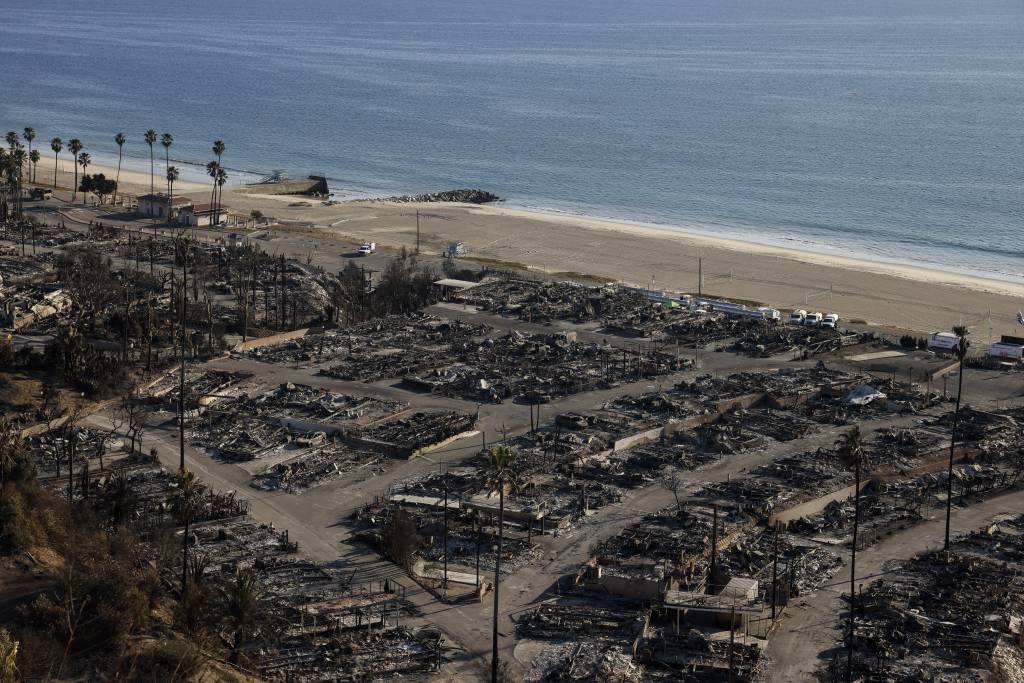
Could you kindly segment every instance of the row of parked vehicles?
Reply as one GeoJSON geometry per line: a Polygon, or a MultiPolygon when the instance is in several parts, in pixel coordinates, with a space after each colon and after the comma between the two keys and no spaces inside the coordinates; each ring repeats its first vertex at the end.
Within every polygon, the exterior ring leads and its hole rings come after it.
{"type": "Polygon", "coordinates": [[[791,314],[788,321],[790,324],[822,327],[831,329],[835,329],[838,325],[840,319],[837,313],[829,313],[825,315],[819,312],[808,312],[802,309],[796,309],[791,314]]]}

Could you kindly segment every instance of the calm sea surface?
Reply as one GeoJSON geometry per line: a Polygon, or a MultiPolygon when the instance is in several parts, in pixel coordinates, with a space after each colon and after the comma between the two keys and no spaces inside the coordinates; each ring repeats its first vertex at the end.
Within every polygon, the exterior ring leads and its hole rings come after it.
{"type": "Polygon", "coordinates": [[[1024,279],[1024,3],[1020,0],[385,0],[185,0],[0,0],[0,132],[34,126],[47,152],[50,137],[80,137],[96,160],[115,158],[114,132],[128,132],[130,165],[148,169],[148,152],[141,135],[149,127],[174,134],[173,158],[203,164],[216,137],[227,142],[226,164],[237,170],[326,174],[340,195],[397,194],[474,186],[492,190],[518,205],[680,226],[761,242],[1024,279]]]}

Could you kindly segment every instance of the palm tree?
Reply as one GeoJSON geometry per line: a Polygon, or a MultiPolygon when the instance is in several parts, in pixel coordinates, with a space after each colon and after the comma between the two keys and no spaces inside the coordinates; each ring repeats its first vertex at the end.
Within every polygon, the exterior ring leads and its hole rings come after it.
{"type": "MultiPolygon", "coordinates": [[[[83,180],[84,180],[86,173],[85,174],[87,168],[91,163],[91,158],[89,154],[85,152],[83,152],[78,155],[78,165],[80,165],[82,169],[83,180]]],[[[87,193],[83,191],[83,201],[85,202],[87,199],[87,193]]],[[[77,184],[77,177],[76,182],[77,184]]]]}
{"type": "Polygon", "coordinates": [[[854,613],[856,558],[859,525],[860,491],[862,468],[865,463],[862,439],[859,428],[855,426],[836,440],[837,454],[844,467],[853,469],[855,474],[855,510],[851,551],[850,598],[848,655],[847,660],[847,681],[852,681],[852,662],[854,646],[854,613]]]}
{"type": "Polygon", "coordinates": [[[83,148],[83,145],[79,139],[74,138],[69,141],[69,150],[73,155],[74,181],[72,202],[74,202],[77,194],[78,186],[78,156],[83,148]]]}
{"type": "Polygon", "coordinates": [[[54,190],[57,186],[58,162],[58,157],[63,148],[63,141],[58,137],[54,137],[51,141],[51,149],[55,155],[55,169],[53,183],[54,190]]]}
{"type": "Polygon", "coordinates": [[[20,144],[18,136],[15,131],[8,131],[5,137],[7,143],[11,152],[20,144]]]}
{"type": "Polygon", "coordinates": [[[179,170],[175,167],[168,167],[166,177],[168,184],[168,190],[169,188],[167,203],[168,208],[167,213],[167,221],[169,225],[171,220],[171,215],[173,195],[173,188],[174,182],[178,180],[179,176],[179,170]]]}
{"type": "MultiPolygon", "coordinates": [[[[25,164],[27,155],[24,149],[19,144],[10,154],[11,165],[14,173],[14,184],[17,199],[15,204],[19,221],[22,216],[22,188],[23,168],[25,164]]],[[[22,231],[23,238],[22,242],[23,254],[24,252],[24,231],[22,231]]]]}
{"type": "Polygon", "coordinates": [[[150,196],[154,194],[154,152],[153,146],[157,139],[157,132],[153,129],[149,129],[145,134],[145,140],[150,149],[151,159],[151,189],[150,196]]]}
{"type": "Polygon", "coordinates": [[[108,495],[111,502],[111,523],[115,526],[121,526],[128,519],[138,506],[138,497],[133,489],[131,481],[122,469],[112,477],[108,495]]]}
{"type": "MultiPolygon", "coordinates": [[[[225,143],[221,140],[216,140],[213,144],[212,150],[217,157],[217,162],[218,168],[223,168],[222,163],[222,157],[226,149],[225,143]]],[[[213,203],[219,207],[220,199],[218,194],[213,203]]],[[[215,211],[214,216],[215,223],[219,216],[219,211],[215,211]]]]}
{"type": "Polygon", "coordinates": [[[234,634],[229,663],[237,664],[242,644],[247,634],[265,614],[265,592],[258,582],[256,575],[250,570],[236,571],[232,580],[226,582],[219,589],[220,607],[225,619],[234,634]]]}
{"type": "Polygon", "coordinates": [[[206,164],[206,173],[212,178],[211,201],[211,209],[215,206],[217,189],[217,175],[219,168],[219,162],[215,160],[212,160],[206,164]]]}
{"type": "Polygon", "coordinates": [[[29,158],[32,165],[32,182],[35,183],[36,179],[36,175],[37,165],[41,158],[40,152],[37,150],[31,150],[29,154],[29,158]]]}
{"type": "Polygon", "coordinates": [[[499,666],[498,655],[498,623],[500,572],[501,558],[503,550],[503,527],[504,503],[506,488],[513,490],[518,488],[518,479],[513,467],[519,454],[512,448],[502,445],[491,448],[484,457],[481,470],[489,493],[498,492],[499,498],[498,538],[494,586],[492,636],[492,649],[491,672],[492,683],[497,683],[499,666]]]}
{"type": "MultiPolygon", "coordinates": [[[[23,138],[27,141],[28,145],[29,156],[31,157],[33,149],[33,142],[36,137],[36,131],[31,127],[24,127],[23,138]]],[[[35,177],[33,173],[31,180],[31,182],[35,183],[35,177]]]]}
{"type": "Polygon", "coordinates": [[[123,146],[127,140],[126,135],[122,132],[120,132],[115,135],[114,141],[118,146],[119,153],[114,196],[114,203],[116,206],[117,200],[117,185],[119,185],[119,177],[122,163],[123,151],[123,146]]]}
{"type": "Polygon", "coordinates": [[[218,189],[217,209],[214,217],[216,222],[219,223],[219,217],[221,206],[221,202],[223,191],[223,186],[227,183],[228,175],[223,167],[219,167],[217,173],[217,177],[216,182],[218,189]]]}
{"type": "Polygon", "coordinates": [[[165,168],[170,169],[169,160],[169,150],[173,143],[173,136],[167,132],[162,135],[161,142],[162,145],[165,149],[165,168]]]}
{"type": "Polygon", "coordinates": [[[183,468],[178,474],[176,480],[176,488],[171,496],[171,503],[172,509],[184,526],[184,530],[182,546],[182,568],[181,589],[182,597],[188,593],[188,573],[189,565],[188,538],[190,531],[190,526],[199,507],[205,487],[195,476],[193,472],[183,468]]]}
{"type": "Polygon", "coordinates": [[[958,388],[955,407],[947,474],[947,495],[945,529],[944,550],[948,551],[950,543],[951,507],[952,497],[953,463],[958,427],[963,382],[964,362],[969,346],[968,336],[969,332],[965,326],[955,326],[952,331],[960,338],[955,352],[959,360],[958,388]]]}

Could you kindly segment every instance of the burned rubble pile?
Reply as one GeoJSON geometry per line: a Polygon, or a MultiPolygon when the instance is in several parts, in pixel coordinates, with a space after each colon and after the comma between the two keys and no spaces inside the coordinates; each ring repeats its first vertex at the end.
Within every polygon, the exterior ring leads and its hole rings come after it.
{"type": "Polygon", "coordinates": [[[341,428],[368,424],[397,414],[408,408],[406,403],[370,397],[360,397],[334,392],[324,388],[286,383],[268,392],[256,395],[243,394],[229,404],[217,406],[222,410],[230,410],[245,415],[286,420],[298,420],[319,425],[329,425],[341,428]]]}
{"type": "Polygon", "coordinates": [[[792,489],[785,482],[774,479],[761,479],[749,477],[706,483],[696,494],[701,497],[715,500],[726,501],[742,510],[766,521],[775,511],[788,508],[800,502],[806,494],[802,491],[792,489]]]}
{"type": "MultiPolygon", "coordinates": [[[[242,642],[240,650],[266,680],[322,682],[365,680],[367,674],[412,677],[433,673],[441,666],[443,641],[439,630],[425,623],[400,588],[387,582],[359,583],[353,571],[312,562],[297,556],[299,545],[271,524],[259,523],[248,516],[248,503],[229,493],[200,488],[191,502],[188,537],[183,539],[184,528],[181,516],[181,478],[158,465],[152,457],[138,453],[128,454],[113,448],[103,469],[75,470],[73,498],[78,504],[88,503],[100,524],[133,526],[143,534],[143,559],[160,568],[163,583],[171,588],[180,585],[182,540],[188,545],[190,581],[205,585],[230,580],[239,571],[252,571],[257,584],[262,613],[257,625],[242,642]]],[[[45,464],[53,439],[42,439],[31,443],[36,460],[45,464]]],[[[66,477],[47,483],[58,495],[67,496],[66,477]]]]}
{"type": "Polygon", "coordinates": [[[563,602],[544,604],[519,616],[516,620],[516,631],[518,639],[531,639],[550,643],[534,660],[525,680],[535,683],[561,681],[617,681],[638,683],[647,679],[643,667],[635,661],[629,647],[640,635],[644,626],[644,613],[635,609],[616,609],[607,607],[563,602]]]}
{"type": "Polygon", "coordinates": [[[475,338],[487,336],[492,329],[485,325],[422,315],[399,316],[395,315],[375,319],[342,329],[307,335],[247,352],[250,357],[272,363],[312,366],[323,365],[320,374],[346,380],[364,381],[393,378],[452,362],[454,352],[475,338]]]}
{"type": "Polygon", "coordinates": [[[742,530],[751,526],[752,520],[743,515],[723,510],[719,511],[716,530],[714,512],[710,507],[689,505],[683,509],[669,508],[652,515],[647,515],[617,534],[598,543],[591,549],[592,561],[605,574],[622,577],[672,579],[684,590],[697,590],[707,575],[712,539],[716,537],[720,546],[739,535],[742,530]]]}
{"type": "Polygon", "coordinates": [[[188,423],[188,433],[191,444],[216,458],[229,462],[254,463],[252,486],[268,490],[283,490],[296,493],[324,483],[359,468],[385,469],[390,463],[386,452],[352,443],[334,433],[298,429],[284,425],[276,418],[252,417],[234,412],[207,410],[203,416],[188,423]]]}
{"type": "MultiPolygon", "coordinates": [[[[200,370],[188,369],[186,373],[184,386],[185,392],[185,411],[192,411],[235,397],[241,392],[239,385],[253,378],[252,373],[211,370],[200,370]]],[[[180,391],[180,381],[176,372],[164,376],[151,386],[147,394],[163,403],[165,409],[176,410],[180,391]]]]}
{"type": "Polygon", "coordinates": [[[516,316],[525,321],[538,322],[565,320],[580,323],[598,321],[626,327],[660,318],[661,307],[648,300],[639,291],[606,287],[590,287],[572,282],[553,282],[510,278],[492,280],[459,294],[456,298],[460,301],[496,313],[516,316]]]}
{"type": "MultiPolygon", "coordinates": [[[[1012,559],[1021,557],[1022,539],[1019,519],[974,533],[954,543],[950,553],[937,552],[925,553],[888,571],[887,576],[864,587],[854,600],[856,623],[854,676],[870,680],[931,680],[988,681],[1002,673],[1008,681],[1020,676],[1021,646],[1021,614],[1024,609],[1024,581],[1012,559]]],[[[834,662],[831,670],[845,668],[845,662],[834,662]]]]}
{"type": "MultiPolygon", "coordinates": [[[[858,549],[869,547],[894,531],[912,526],[923,520],[922,506],[933,503],[919,488],[904,482],[889,483],[869,482],[861,493],[858,541],[858,549]]],[[[853,497],[831,501],[819,512],[802,517],[788,524],[790,531],[817,542],[849,545],[851,541],[855,507],[853,497]]]]}
{"type": "Polygon", "coordinates": [[[775,532],[759,527],[751,527],[738,536],[735,541],[721,552],[718,559],[720,570],[728,577],[747,577],[757,579],[762,599],[767,603],[770,599],[772,582],[773,558],[777,557],[776,575],[780,592],[792,596],[797,596],[813,591],[828,581],[844,564],[839,555],[832,550],[815,545],[808,545],[797,536],[780,532],[776,540],[775,532]]]}
{"type": "Polygon", "coordinates": [[[676,633],[672,626],[654,626],[640,644],[638,657],[646,666],[646,680],[655,681],[678,680],[679,671],[687,671],[686,680],[703,683],[731,680],[737,683],[749,683],[765,680],[767,667],[758,644],[739,642],[730,643],[729,639],[713,639],[701,630],[691,629],[684,633],[676,633]]]}
{"type": "Polygon", "coordinates": [[[629,643],[607,638],[590,638],[592,639],[556,643],[547,648],[533,661],[531,670],[524,679],[527,683],[553,683],[561,681],[578,681],[582,683],[603,683],[611,680],[620,683],[640,683],[651,680],[650,673],[634,660],[629,650],[629,643]]]}
{"type": "Polygon", "coordinates": [[[399,454],[408,456],[424,448],[438,445],[450,439],[474,430],[476,421],[476,415],[457,411],[418,411],[411,414],[406,413],[397,417],[354,430],[356,437],[364,443],[382,444],[391,447],[399,454]]]}
{"type": "Polygon", "coordinates": [[[405,376],[403,382],[412,388],[476,401],[497,402],[513,397],[532,403],[544,403],[561,396],[608,388],[621,381],[633,381],[670,373],[687,365],[689,361],[664,352],[645,353],[635,350],[617,349],[608,345],[577,342],[575,332],[556,334],[524,333],[513,331],[505,335],[484,339],[463,346],[451,363],[428,372],[405,376]]]}
{"type": "Polygon", "coordinates": [[[683,380],[674,388],[681,396],[707,403],[718,403],[748,397],[762,396],[779,401],[787,398],[786,403],[798,404],[801,397],[814,398],[824,393],[839,392],[857,382],[857,376],[839,370],[829,369],[820,364],[813,368],[786,368],[775,371],[761,372],[740,372],[721,378],[710,375],[702,375],[689,382],[683,380]]]}
{"type": "Polygon", "coordinates": [[[755,477],[774,480],[780,482],[797,496],[815,497],[827,494],[854,483],[853,473],[843,466],[835,452],[829,449],[820,448],[815,451],[808,451],[781,457],[754,469],[751,474],[755,477]]]}
{"type": "MultiPolygon", "coordinates": [[[[413,551],[413,572],[424,574],[423,568],[428,564],[440,570],[446,557],[452,571],[473,574],[476,570],[493,573],[496,564],[497,530],[497,504],[481,493],[483,485],[477,468],[465,466],[451,469],[445,472],[413,476],[394,485],[384,497],[357,510],[349,521],[356,530],[356,538],[368,543],[382,554],[387,554],[387,542],[385,538],[390,521],[399,510],[405,511],[415,524],[416,534],[413,551]],[[448,501],[447,527],[447,548],[445,542],[446,516],[444,502],[448,501]]],[[[543,508],[531,508],[514,494],[506,497],[501,569],[504,574],[514,573],[537,558],[537,548],[533,541],[533,532],[544,533],[543,514],[535,514],[543,508]]],[[[485,575],[482,583],[489,581],[485,575]]]]}
{"type": "MultiPolygon", "coordinates": [[[[703,348],[711,344],[738,338],[750,340],[771,340],[779,328],[777,323],[760,318],[730,316],[720,312],[695,311],[686,313],[683,318],[667,327],[666,334],[688,347],[703,348]]],[[[724,348],[739,351],[738,342],[724,348]]],[[[759,351],[749,355],[762,355],[763,352],[759,351]]]]}

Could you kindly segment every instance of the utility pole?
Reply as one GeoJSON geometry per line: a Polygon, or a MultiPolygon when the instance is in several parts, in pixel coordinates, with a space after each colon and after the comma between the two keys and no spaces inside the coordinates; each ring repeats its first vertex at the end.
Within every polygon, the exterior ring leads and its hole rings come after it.
{"type": "Polygon", "coordinates": [[[418,209],[416,212],[416,255],[420,255],[420,213],[418,209]]]}
{"type": "Polygon", "coordinates": [[[479,591],[480,585],[480,569],[481,547],[482,525],[482,518],[478,510],[477,512],[476,555],[476,586],[479,591]]]}
{"type": "Polygon", "coordinates": [[[448,498],[449,488],[444,463],[441,463],[441,467],[444,486],[444,558],[443,587],[447,591],[448,583],[448,547],[449,531],[448,508],[448,498]]]}
{"type": "Polygon", "coordinates": [[[182,278],[181,297],[180,295],[181,307],[180,371],[179,390],[179,471],[185,473],[185,380],[185,337],[186,333],[187,281],[187,250],[183,250],[182,278]]]}
{"type": "Polygon", "coordinates": [[[702,271],[702,257],[698,257],[698,297],[702,297],[703,274],[702,271]]]}
{"type": "Polygon", "coordinates": [[[771,613],[773,623],[776,618],[777,594],[778,590],[777,585],[778,548],[778,523],[774,528],[773,551],[772,578],[771,613]]]}
{"type": "Polygon", "coordinates": [[[734,603],[731,609],[730,628],[730,637],[728,655],[729,677],[729,683],[733,683],[735,680],[734,653],[735,620],[735,605],[734,603]]]}
{"type": "Polygon", "coordinates": [[[711,588],[714,589],[714,583],[717,573],[717,546],[718,524],[718,506],[713,504],[713,524],[711,542],[711,554],[709,572],[709,579],[711,584],[711,588]]]}

